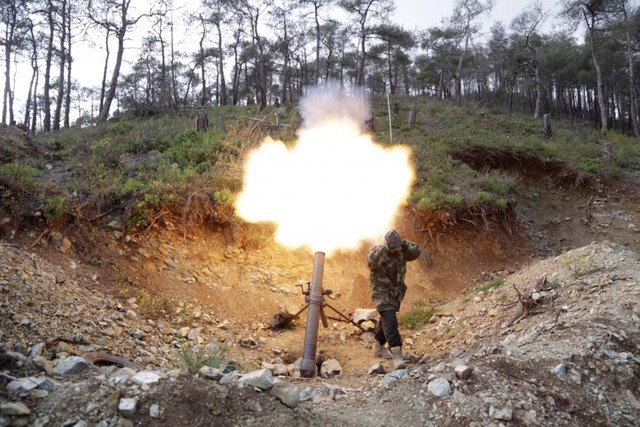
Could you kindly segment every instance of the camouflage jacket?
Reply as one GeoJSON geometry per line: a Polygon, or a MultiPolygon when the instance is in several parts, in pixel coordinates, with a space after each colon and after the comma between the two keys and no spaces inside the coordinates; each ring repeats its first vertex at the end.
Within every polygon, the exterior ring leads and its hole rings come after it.
{"type": "Polygon", "coordinates": [[[415,260],[420,256],[421,250],[419,246],[412,242],[403,240],[401,252],[395,253],[390,252],[386,244],[379,245],[372,249],[367,258],[368,264],[370,271],[370,282],[373,302],[379,311],[394,309],[398,311],[407,289],[404,280],[406,273],[406,262],[415,260]]]}

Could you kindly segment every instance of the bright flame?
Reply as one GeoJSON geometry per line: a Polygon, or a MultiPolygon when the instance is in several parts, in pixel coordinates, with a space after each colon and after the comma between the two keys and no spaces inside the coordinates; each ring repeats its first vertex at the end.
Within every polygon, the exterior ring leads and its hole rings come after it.
{"type": "Polygon", "coordinates": [[[414,176],[410,160],[410,148],[403,146],[384,147],[373,142],[370,136],[361,133],[358,123],[346,117],[333,117],[317,125],[299,130],[297,143],[289,148],[282,142],[267,138],[259,148],[249,154],[245,168],[244,189],[236,201],[236,212],[250,222],[268,221],[277,224],[276,241],[290,248],[306,247],[329,254],[335,250],[357,248],[362,241],[379,237],[392,227],[397,210],[407,199],[414,176]]]}

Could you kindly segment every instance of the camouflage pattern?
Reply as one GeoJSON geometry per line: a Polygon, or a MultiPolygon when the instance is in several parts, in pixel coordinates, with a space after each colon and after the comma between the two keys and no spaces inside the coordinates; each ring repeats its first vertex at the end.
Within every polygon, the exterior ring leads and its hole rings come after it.
{"type": "Polygon", "coordinates": [[[370,280],[373,304],[375,304],[378,311],[394,309],[398,312],[407,289],[404,280],[406,273],[406,262],[415,260],[420,256],[421,250],[419,246],[412,242],[403,240],[400,249],[396,252],[390,251],[387,243],[374,247],[369,254],[367,258],[368,264],[370,271],[370,280]]]}

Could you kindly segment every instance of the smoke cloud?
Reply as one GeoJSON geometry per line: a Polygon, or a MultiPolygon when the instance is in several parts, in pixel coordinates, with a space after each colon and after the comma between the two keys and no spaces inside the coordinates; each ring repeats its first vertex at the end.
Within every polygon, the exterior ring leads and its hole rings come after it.
{"type": "Polygon", "coordinates": [[[331,81],[322,85],[316,86],[310,89],[306,95],[300,100],[300,113],[303,119],[303,128],[310,128],[321,125],[326,122],[331,120],[340,121],[351,121],[357,123],[362,123],[368,119],[371,113],[368,98],[362,89],[353,89],[348,92],[337,82],[331,81]]]}

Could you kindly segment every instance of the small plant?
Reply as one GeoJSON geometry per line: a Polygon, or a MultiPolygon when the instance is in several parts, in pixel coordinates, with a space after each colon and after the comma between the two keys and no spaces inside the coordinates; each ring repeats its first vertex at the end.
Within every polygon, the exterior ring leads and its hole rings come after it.
{"type": "Polygon", "coordinates": [[[484,191],[479,191],[476,193],[476,197],[479,202],[484,203],[488,203],[492,201],[492,197],[491,193],[484,191]]]}
{"type": "Polygon", "coordinates": [[[417,307],[399,317],[399,323],[400,325],[410,329],[415,330],[421,328],[429,322],[435,311],[435,309],[431,307],[417,307]]]}
{"type": "Polygon", "coordinates": [[[216,191],[213,196],[215,202],[217,206],[222,207],[227,207],[232,205],[234,200],[233,192],[227,188],[223,188],[223,189],[216,191]]]}
{"type": "Polygon", "coordinates": [[[479,287],[478,291],[486,292],[492,289],[498,288],[502,286],[504,284],[505,280],[504,278],[495,278],[490,281],[486,282],[479,287]]]}
{"type": "Polygon", "coordinates": [[[50,223],[63,218],[68,212],[67,203],[67,199],[63,196],[57,196],[47,197],[41,196],[42,204],[41,209],[45,219],[50,223]]]}
{"type": "Polygon", "coordinates": [[[591,256],[583,254],[581,254],[571,258],[565,253],[560,260],[561,264],[565,266],[569,271],[573,279],[578,279],[595,271],[595,262],[591,256]]]}
{"type": "Polygon", "coordinates": [[[141,313],[148,317],[157,319],[166,316],[166,315],[175,311],[175,303],[171,300],[165,297],[154,296],[146,292],[143,292],[138,295],[138,299],[137,303],[141,313]]]}
{"type": "Polygon", "coordinates": [[[16,163],[8,163],[6,164],[0,165],[0,185],[5,185],[10,188],[17,188],[21,190],[31,190],[35,189],[37,185],[34,178],[38,175],[38,171],[34,168],[16,163]]]}
{"type": "Polygon", "coordinates": [[[208,349],[203,349],[202,346],[196,346],[190,349],[187,343],[183,343],[182,347],[177,353],[179,367],[183,368],[191,375],[198,373],[203,366],[208,366],[214,368],[219,368],[226,359],[226,347],[224,344],[210,345],[208,349]]]}

